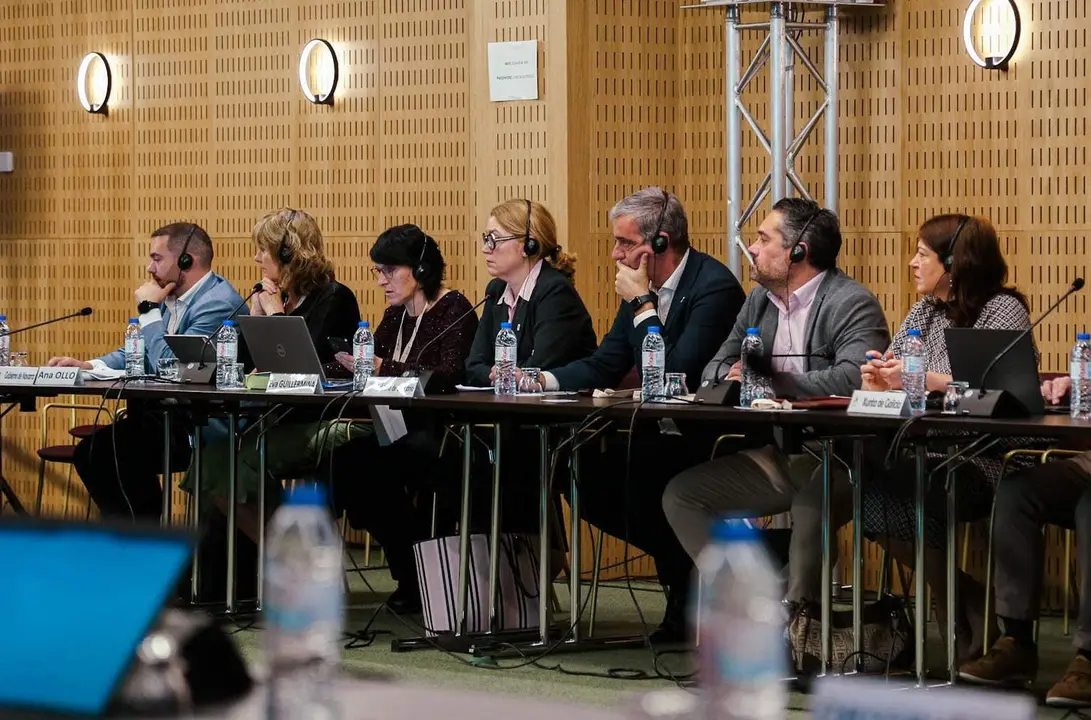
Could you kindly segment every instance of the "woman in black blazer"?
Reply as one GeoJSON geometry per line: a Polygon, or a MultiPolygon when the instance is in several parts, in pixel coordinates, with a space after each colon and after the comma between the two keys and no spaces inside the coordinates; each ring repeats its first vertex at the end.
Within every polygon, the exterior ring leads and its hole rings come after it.
{"type": "Polygon", "coordinates": [[[596,351],[597,341],[591,318],[572,281],[576,259],[564,252],[557,242],[555,221],[545,206],[526,200],[510,200],[492,209],[483,237],[483,252],[489,274],[494,278],[485,289],[488,297],[466,364],[468,385],[491,386],[495,339],[502,322],[510,321],[517,338],[517,366],[547,370],[587,356],[596,351]]]}

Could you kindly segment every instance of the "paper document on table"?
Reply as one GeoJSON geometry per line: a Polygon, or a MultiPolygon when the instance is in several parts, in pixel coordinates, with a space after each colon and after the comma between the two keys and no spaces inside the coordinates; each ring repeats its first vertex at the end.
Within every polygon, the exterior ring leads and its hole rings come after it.
{"type": "Polygon", "coordinates": [[[407,431],[403,415],[400,410],[393,410],[387,405],[370,405],[369,410],[377,433],[380,446],[386,446],[392,444],[406,435],[407,431]]]}
{"type": "Polygon", "coordinates": [[[103,381],[116,380],[125,377],[126,373],[124,369],[100,368],[96,368],[91,370],[81,370],[80,374],[81,380],[90,380],[103,381]]]}
{"type": "Polygon", "coordinates": [[[460,392],[490,392],[495,390],[492,386],[469,386],[459,384],[461,385],[456,385],[456,389],[460,392]]]}

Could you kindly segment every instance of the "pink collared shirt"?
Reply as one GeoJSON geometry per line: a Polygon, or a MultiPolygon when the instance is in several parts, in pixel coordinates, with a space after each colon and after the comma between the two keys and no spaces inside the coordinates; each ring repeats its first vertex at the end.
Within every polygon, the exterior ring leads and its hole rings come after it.
{"type": "Polygon", "coordinates": [[[787,307],[772,291],[768,293],[769,301],[777,307],[779,313],[777,329],[772,348],[772,368],[777,372],[800,374],[807,372],[808,357],[782,357],[786,355],[801,355],[807,353],[806,330],[811,308],[819,288],[827,273],[823,271],[792,293],[787,307]]]}
{"type": "Polygon", "coordinates": [[[531,270],[527,276],[517,294],[510,284],[506,284],[504,292],[496,303],[499,305],[507,305],[509,322],[513,321],[516,305],[519,298],[529,302],[534,290],[541,271],[545,259],[540,259],[531,270]]]}

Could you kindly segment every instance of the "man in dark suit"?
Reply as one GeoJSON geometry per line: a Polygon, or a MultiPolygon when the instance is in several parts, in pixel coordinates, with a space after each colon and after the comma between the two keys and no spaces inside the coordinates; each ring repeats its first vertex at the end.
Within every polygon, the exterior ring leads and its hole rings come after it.
{"type": "MultiPolygon", "coordinates": [[[[702,370],[726,338],[746,297],[737,279],[721,262],[690,247],[686,212],[677,197],[660,188],[652,186],[623,199],[609,212],[615,240],[611,256],[617,265],[615,288],[622,301],[611,329],[594,354],[543,374],[547,390],[617,387],[635,366],[639,373],[641,345],[650,327],[659,326],[666,346],[665,371],[686,373],[688,388],[696,389],[702,370]]],[[[673,474],[707,456],[709,445],[692,436],[662,433],[658,424],[636,423],[631,437],[620,433],[607,438],[602,452],[581,452],[583,518],[646,552],[655,559],[659,579],[667,591],[668,609],[652,642],[671,642],[685,640],[687,603],[692,563],[667,523],[661,504],[662,491],[673,474]]]]}

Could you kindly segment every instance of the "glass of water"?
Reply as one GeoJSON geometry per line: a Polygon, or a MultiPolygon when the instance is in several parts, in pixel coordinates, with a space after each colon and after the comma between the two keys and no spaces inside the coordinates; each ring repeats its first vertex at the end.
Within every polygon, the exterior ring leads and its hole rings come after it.
{"type": "Polygon", "coordinates": [[[969,383],[962,381],[953,381],[947,383],[944,397],[943,408],[943,413],[948,414],[958,414],[961,400],[969,390],[969,383]]]}
{"type": "Polygon", "coordinates": [[[179,377],[179,365],[177,357],[164,357],[157,360],[157,374],[160,379],[170,382],[178,381],[179,377]]]}
{"type": "Polygon", "coordinates": [[[669,398],[674,397],[684,397],[690,394],[686,385],[686,378],[685,373],[666,373],[664,384],[664,395],[669,398]]]}
{"type": "Polygon", "coordinates": [[[28,367],[28,355],[27,351],[18,351],[16,352],[11,352],[10,355],[9,365],[12,367],[28,367]]]}
{"type": "Polygon", "coordinates": [[[522,368],[521,375],[518,385],[518,394],[523,395],[528,395],[541,394],[543,390],[541,375],[541,370],[538,368],[522,368]]]}

